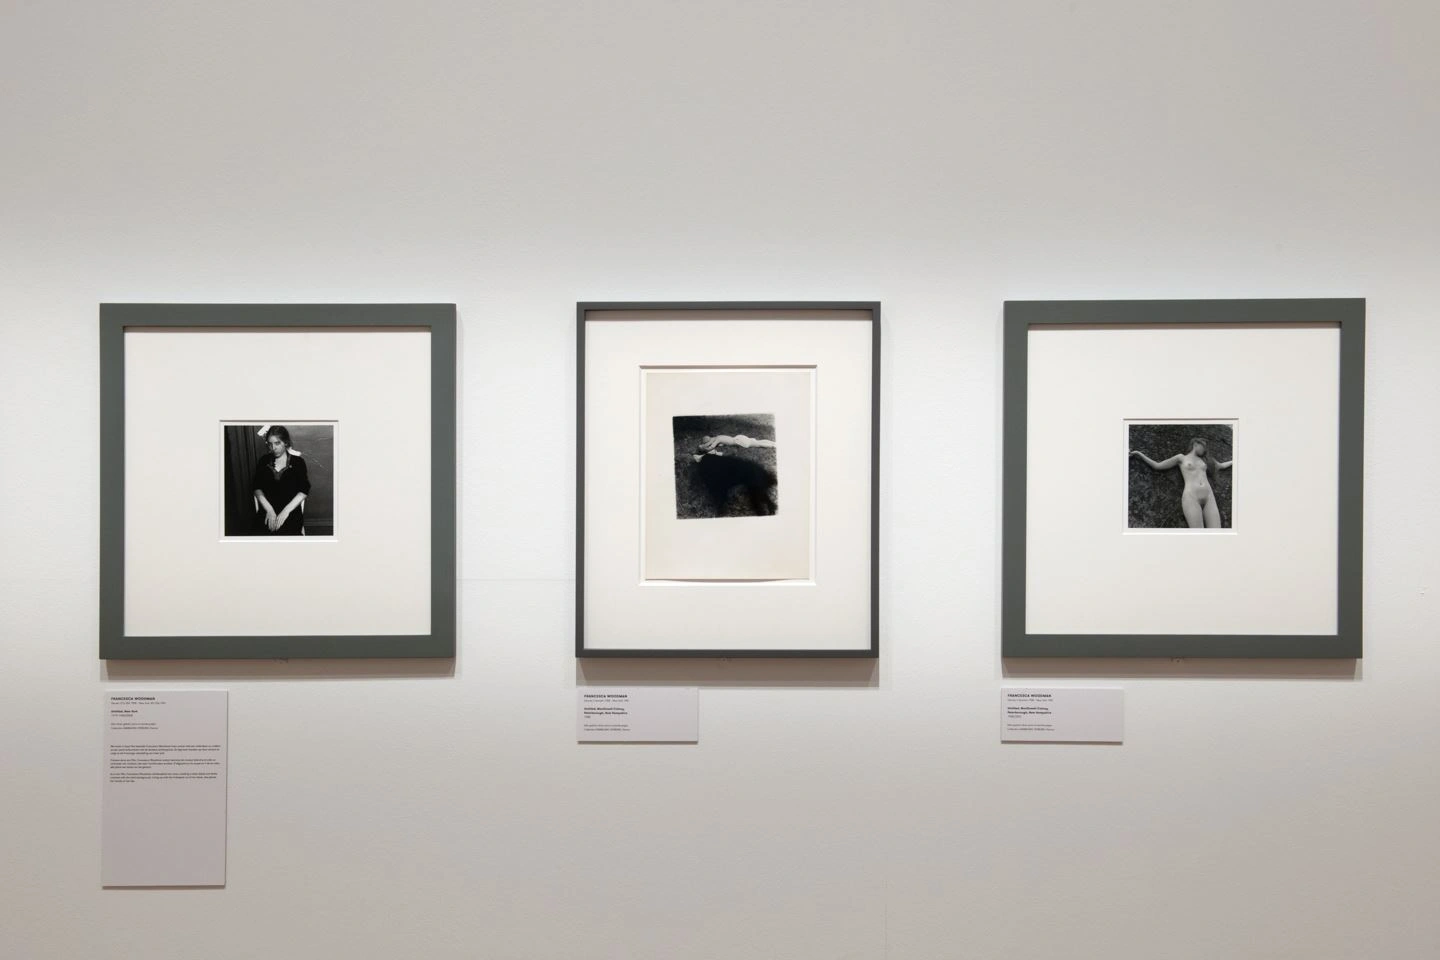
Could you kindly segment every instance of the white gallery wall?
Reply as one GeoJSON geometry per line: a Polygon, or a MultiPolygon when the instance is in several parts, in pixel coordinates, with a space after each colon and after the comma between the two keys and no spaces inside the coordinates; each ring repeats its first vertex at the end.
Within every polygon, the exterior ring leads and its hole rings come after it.
{"type": "MultiPolygon", "coordinates": [[[[1428,2],[795,2],[430,2],[46,3],[0,0],[0,820],[0,957],[849,958],[1432,958],[1440,954],[1440,497],[1440,383],[1440,7],[1428,2]],[[1002,662],[999,653],[1001,308],[1005,298],[1290,297],[1368,297],[1365,660],[1340,663],[1002,662]],[[98,661],[98,302],[454,301],[461,317],[460,655],[448,662],[105,664],[98,661]],[[574,302],[606,299],[877,299],[884,304],[880,661],[873,663],[573,660],[574,302]],[[199,891],[99,888],[101,690],[168,683],[230,689],[229,886],[199,891]],[[1100,678],[1127,689],[1124,746],[998,744],[1002,682],[1088,683],[1100,678]],[[576,684],[662,682],[702,685],[698,746],[578,746],[574,741],[576,684]]],[[[1227,601],[1196,581],[1176,584],[1178,623],[1227,601]]],[[[1204,383],[1205,370],[1179,370],[1177,390],[1204,383]]]]}

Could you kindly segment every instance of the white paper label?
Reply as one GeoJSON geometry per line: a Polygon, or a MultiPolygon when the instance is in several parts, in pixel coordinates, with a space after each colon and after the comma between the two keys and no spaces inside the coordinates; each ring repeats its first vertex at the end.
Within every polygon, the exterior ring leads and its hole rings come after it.
{"type": "Polygon", "coordinates": [[[228,732],[228,695],[226,691],[158,691],[124,690],[104,694],[105,712],[102,805],[102,885],[107,886],[219,886],[225,884],[228,732]]]}
{"type": "Polygon", "coordinates": [[[1048,688],[1002,687],[1002,742],[1097,742],[1120,743],[1124,738],[1124,689],[1068,687],[1048,688]]]}
{"type": "Polygon", "coordinates": [[[698,688],[652,687],[586,687],[577,690],[577,740],[581,742],[698,742],[698,688]]]}

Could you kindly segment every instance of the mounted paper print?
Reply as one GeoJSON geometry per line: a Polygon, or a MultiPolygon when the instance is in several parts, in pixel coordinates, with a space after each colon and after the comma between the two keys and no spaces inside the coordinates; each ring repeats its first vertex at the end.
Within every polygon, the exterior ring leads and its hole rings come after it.
{"type": "Polygon", "coordinates": [[[222,424],[224,457],[224,537],[329,537],[335,535],[335,425],[331,423],[292,423],[288,424],[222,424]]]}
{"type": "Polygon", "coordinates": [[[1128,457],[1126,528],[1133,530],[1233,530],[1234,472],[1234,423],[1128,422],[1126,426],[1128,457]]]}
{"type": "Polygon", "coordinates": [[[878,649],[877,562],[879,306],[873,303],[583,303],[578,306],[577,656],[876,656],[878,649]]]}
{"type": "Polygon", "coordinates": [[[805,580],[811,576],[813,367],[780,369],[644,369],[642,386],[646,413],[644,496],[645,500],[644,577],[648,580],[805,580]],[[732,412],[760,409],[768,412],[732,412]]]}
{"type": "Polygon", "coordinates": [[[100,656],[105,659],[213,659],[319,657],[451,657],[455,648],[455,311],[446,304],[102,304],[100,319],[101,367],[100,656]]]}
{"type": "Polygon", "coordinates": [[[1007,657],[1095,656],[1349,658],[1361,655],[1364,300],[1208,300],[1204,301],[1010,301],[1005,308],[1002,654],[1007,657]]]}

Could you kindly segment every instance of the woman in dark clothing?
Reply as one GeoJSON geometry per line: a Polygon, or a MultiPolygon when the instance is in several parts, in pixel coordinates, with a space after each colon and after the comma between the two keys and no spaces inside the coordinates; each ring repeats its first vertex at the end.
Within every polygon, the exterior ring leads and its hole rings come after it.
{"type": "Polygon", "coordinates": [[[303,504],[311,488],[304,458],[290,451],[290,436],[286,427],[277,425],[270,427],[265,436],[271,452],[262,457],[256,465],[252,487],[259,508],[262,513],[263,529],[257,532],[267,535],[284,535],[297,536],[303,534],[303,504]]]}

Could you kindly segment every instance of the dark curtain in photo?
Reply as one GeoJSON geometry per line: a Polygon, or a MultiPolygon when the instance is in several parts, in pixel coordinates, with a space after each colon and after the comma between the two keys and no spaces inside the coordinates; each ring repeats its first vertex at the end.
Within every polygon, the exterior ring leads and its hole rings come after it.
{"type": "Polygon", "coordinates": [[[256,434],[257,426],[225,425],[224,429],[225,443],[225,534],[231,536],[255,534],[259,532],[252,485],[255,468],[260,459],[269,453],[264,439],[256,434]]]}

